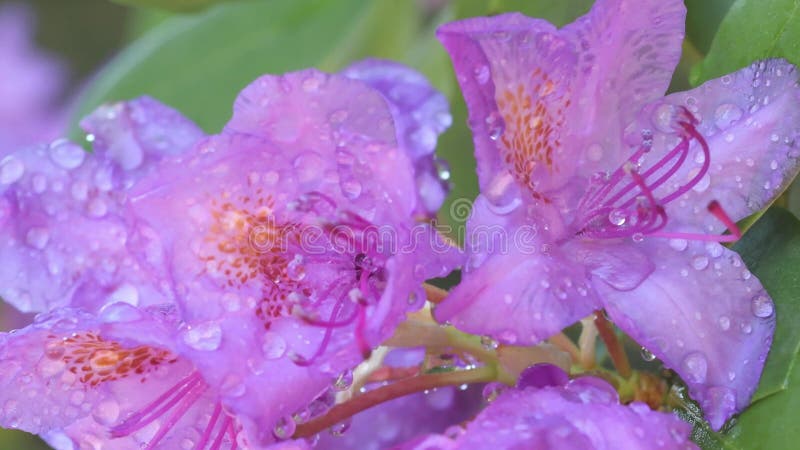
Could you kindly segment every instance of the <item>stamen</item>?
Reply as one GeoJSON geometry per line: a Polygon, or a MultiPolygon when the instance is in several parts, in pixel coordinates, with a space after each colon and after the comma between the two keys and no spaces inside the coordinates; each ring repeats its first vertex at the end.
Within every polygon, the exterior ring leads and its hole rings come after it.
{"type": "Polygon", "coordinates": [[[197,386],[204,383],[198,372],[192,372],[190,375],[180,381],[154,401],[138,412],[131,416],[120,424],[111,429],[111,436],[115,438],[127,436],[145,427],[161,416],[175,406],[185,396],[197,386]],[[159,407],[164,402],[163,406],[159,407]]]}
{"type": "Polygon", "coordinates": [[[195,449],[200,450],[204,449],[209,439],[219,417],[222,410],[220,403],[217,403],[206,427],[201,438],[195,446],[195,449]]]}
{"type": "Polygon", "coordinates": [[[733,221],[716,200],[710,202],[707,208],[709,212],[722,222],[732,234],[724,235],[707,235],[696,233],[666,232],[661,232],[653,233],[653,236],[672,239],[678,239],[693,240],[711,242],[728,243],[737,241],[743,236],[737,224],[733,221]]]}
{"type": "MultiPolygon", "coordinates": [[[[309,366],[326,351],[333,331],[333,327],[326,327],[324,333],[322,340],[315,352],[310,358],[305,358],[301,357],[296,359],[294,362],[296,365],[305,367],[309,366]]],[[[345,301],[343,296],[337,301],[332,310],[330,321],[333,322],[338,315],[345,301]]]]}
{"type": "Polygon", "coordinates": [[[223,440],[228,428],[232,426],[231,418],[226,414],[221,426],[221,431],[217,435],[209,450],[220,450],[223,440]]]}
{"type": "Polygon", "coordinates": [[[194,388],[191,392],[182,399],[181,402],[177,408],[170,416],[165,423],[161,424],[157,433],[148,443],[143,450],[152,450],[177,423],[202,395],[206,391],[207,387],[205,386],[200,386],[194,388]]]}

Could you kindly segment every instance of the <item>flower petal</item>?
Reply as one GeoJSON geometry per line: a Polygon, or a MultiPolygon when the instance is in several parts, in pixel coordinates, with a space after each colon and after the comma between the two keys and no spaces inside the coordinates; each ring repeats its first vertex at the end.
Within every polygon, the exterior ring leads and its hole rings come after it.
{"type": "Polygon", "coordinates": [[[417,187],[419,196],[418,214],[434,215],[443,202],[449,188],[447,180],[441,178],[439,172],[441,164],[434,155],[438,136],[448,128],[452,122],[447,99],[430,85],[429,81],[420,73],[404,65],[387,60],[367,59],[349,66],[340,73],[346,77],[363,81],[379,91],[388,101],[394,117],[400,145],[409,155],[414,163],[417,187]]]}
{"type": "Polygon", "coordinates": [[[580,49],[577,71],[581,74],[576,80],[574,90],[574,105],[569,114],[570,120],[563,139],[573,148],[586,149],[579,155],[582,159],[581,172],[584,176],[619,165],[626,156],[627,150],[620,141],[623,129],[632,121],[644,105],[662,96],[666,91],[681,54],[686,8],[681,0],[597,0],[589,13],[563,28],[561,32],[580,49]]]}
{"type": "Polygon", "coordinates": [[[536,227],[514,225],[511,216],[497,216],[490,203],[480,196],[473,205],[473,215],[468,225],[467,249],[470,254],[461,282],[435,310],[435,318],[441,322],[448,321],[461,330],[476,334],[487,335],[506,343],[524,345],[537,343],[557,333],[567,326],[588,315],[599,305],[592,288],[588,283],[588,275],[581,265],[572,263],[559,246],[549,244],[543,236],[539,236],[536,227]]]}
{"type": "Polygon", "coordinates": [[[563,449],[607,449],[646,450],[655,446],[676,449],[697,449],[689,439],[691,427],[672,414],[653,411],[640,402],[627,405],[619,405],[612,387],[599,379],[588,382],[579,378],[564,386],[520,389],[510,389],[504,392],[473,420],[468,424],[465,433],[456,438],[457,449],[490,449],[507,450],[524,448],[534,450],[563,449]]]}
{"type": "Polygon", "coordinates": [[[252,83],[239,94],[234,105],[234,114],[223,133],[243,133],[265,138],[289,158],[294,158],[300,176],[315,178],[326,174],[319,166],[320,162],[335,162],[335,171],[330,175],[338,178],[341,194],[351,202],[374,206],[375,202],[391,202],[396,215],[410,215],[416,204],[414,173],[410,158],[398,146],[393,116],[387,102],[379,92],[363,82],[336,75],[330,75],[314,70],[307,70],[279,76],[263,76],[252,83]],[[306,161],[310,155],[315,155],[315,162],[306,161]]]}
{"type": "MultiPolygon", "coordinates": [[[[675,120],[682,108],[686,108],[701,122],[695,127],[708,143],[710,154],[710,165],[707,173],[687,192],[666,206],[668,216],[674,223],[692,225],[707,233],[721,233],[726,227],[705,209],[711,201],[717,200],[732,219],[737,221],[765,207],[785,189],[798,173],[800,126],[800,92],[796,67],[782,60],[767,60],[718,79],[710,81],[695,89],[667,96],[663,101],[655,102],[644,109],[639,117],[638,128],[654,130],[653,148],[645,157],[645,166],[648,160],[658,160],[675,145],[675,120]]],[[[656,191],[657,197],[662,197],[688,182],[699,173],[705,161],[701,146],[694,140],[690,149],[689,158],[670,180],[656,191]]]]}
{"type": "Polygon", "coordinates": [[[770,299],[757,279],[746,269],[739,255],[716,243],[676,241],[669,245],[661,239],[649,239],[639,244],[656,264],[655,271],[634,290],[620,291],[601,283],[594,283],[609,315],[618,326],[679,374],[688,385],[690,394],[699,402],[713,428],[718,430],[731,415],[747,406],[756,387],[769,349],[775,324],[774,308],[770,299]]]}

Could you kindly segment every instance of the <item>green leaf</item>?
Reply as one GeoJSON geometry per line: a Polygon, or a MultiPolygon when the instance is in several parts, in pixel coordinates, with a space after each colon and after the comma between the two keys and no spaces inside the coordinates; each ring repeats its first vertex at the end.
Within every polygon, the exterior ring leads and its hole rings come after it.
{"type": "Polygon", "coordinates": [[[592,4],[593,0],[563,0],[557,1],[545,0],[459,0],[455,2],[458,17],[465,17],[494,15],[507,12],[520,12],[531,17],[542,18],[560,27],[574,20],[588,11],[592,4]]]}
{"type": "Polygon", "coordinates": [[[369,55],[408,61],[411,57],[405,53],[420,33],[421,22],[416,16],[413,2],[396,2],[392,0],[341,0],[334,2],[326,0],[257,0],[226,3],[193,16],[176,16],[165,20],[126,49],[99,74],[80,98],[72,123],[73,137],[81,136],[75,124],[78,120],[104,102],[124,100],[142,95],[151,95],[181,111],[209,132],[217,131],[228,120],[235,95],[246,85],[264,73],[280,73],[310,67],[335,70],[356,59],[369,55]]]}
{"type": "Polygon", "coordinates": [[[774,207],[768,210],[732,249],[740,253],[747,266],[760,280],[775,302],[777,323],[773,344],[757,391],[753,398],[754,402],[784,390],[788,388],[791,373],[800,350],[800,329],[797,325],[800,321],[800,270],[800,222],[794,215],[782,208],[774,207]]]}
{"type": "Polygon", "coordinates": [[[795,64],[800,63],[800,0],[736,0],[724,18],[715,37],[705,60],[692,70],[691,82],[695,85],[740,69],[756,60],[771,57],[782,57],[795,64]]]}
{"type": "Polygon", "coordinates": [[[197,11],[207,7],[215,3],[223,2],[229,0],[113,0],[114,2],[129,5],[141,7],[151,7],[180,12],[186,12],[197,11]]]}
{"type": "Polygon", "coordinates": [[[736,418],[729,422],[722,433],[716,433],[710,430],[697,406],[689,403],[688,408],[677,413],[694,425],[693,440],[707,450],[768,449],[794,448],[800,437],[800,430],[795,424],[795,416],[786,412],[800,410],[800,370],[795,370],[795,364],[800,356],[800,328],[796,326],[800,321],[800,271],[800,221],[787,210],[772,206],[732,248],[739,253],[753,274],[757,276],[772,297],[775,304],[777,323],[774,339],[759,386],[750,406],[736,418]]]}

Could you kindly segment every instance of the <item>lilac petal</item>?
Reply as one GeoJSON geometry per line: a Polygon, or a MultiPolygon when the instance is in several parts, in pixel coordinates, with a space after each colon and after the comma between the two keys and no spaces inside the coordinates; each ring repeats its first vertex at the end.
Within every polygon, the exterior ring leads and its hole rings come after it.
{"type": "Polygon", "coordinates": [[[341,436],[330,436],[324,433],[315,448],[321,450],[355,449],[364,450],[380,450],[389,448],[427,433],[442,433],[450,427],[470,419],[478,410],[482,402],[481,389],[472,387],[462,391],[454,387],[445,387],[426,393],[418,393],[388,401],[354,416],[348,430],[341,436]]]}
{"type": "MultiPolygon", "coordinates": [[[[800,131],[800,91],[797,87],[798,76],[794,66],[782,60],[767,60],[718,79],[710,81],[693,90],[668,96],[663,101],[655,102],[643,110],[638,123],[639,127],[651,129],[655,132],[653,150],[645,157],[657,161],[676,144],[674,123],[683,106],[701,121],[696,128],[707,142],[710,149],[710,168],[704,177],[687,192],[666,206],[669,218],[677,223],[696,226],[706,233],[721,233],[726,227],[706,210],[707,205],[716,199],[732,219],[737,221],[765,207],[784,190],[797,174],[800,154],[797,144],[800,131]]],[[[693,140],[688,160],[675,175],[656,192],[657,197],[663,197],[686,183],[699,173],[705,159],[700,145],[693,140]]]]}
{"type": "Polygon", "coordinates": [[[653,272],[655,266],[646,253],[631,245],[627,242],[589,240],[583,241],[575,239],[564,244],[564,251],[577,263],[585,266],[593,278],[601,280],[615,289],[623,291],[634,289],[653,272]]]}
{"type": "Polygon", "coordinates": [[[679,374],[688,385],[690,394],[699,402],[713,429],[719,429],[730,416],[746,407],[756,387],[770,346],[775,324],[773,303],[757,279],[746,269],[739,255],[716,243],[675,241],[668,244],[658,238],[638,244],[656,264],[656,270],[640,285],[632,291],[619,291],[600,283],[595,284],[610,317],[618,326],[679,374]]]}
{"type": "MultiPolygon", "coordinates": [[[[155,273],[140,264],[127,247],[129,243],[146,240],[144,235],[130,223],[126,215],[125,186],[116,166],[102,157],[85,153],[81,147],[67,141],[56,141],[50,145],[23,150],[7,156],[0,161],[0,258],[0,296],[22,311],[44,311],[56,306],[69,304],[76,298],[99,300],[106,296],[136,304],[141,299],[154,303],[168,300],[168,294],[159,287],[155,273]]],[[[83,304],[90,309],[97,305],[83,304]]]]}
{"type": "Polygon", "coordinates": [[[689,439],[691,427],[672,414],[651,411],[645,404],[637,403],[625,406],[617,402],[593,401],[598,398],[605,398],[592,392],[598,388],[588,383],[579,388],[583,391],[577,395],[563,387],[511,389],[504,392],[471,422],[467,425],[466,432],[456,439],[458,449],[482,448],[547,450],[552,449],[607,449],[642,450],[658,447],[678,449],[697,449],[689,439]]]}
{"type": "Polygon", "coordinates": [[[567,100],[568,86],[575,75],[574,69],[577,58],[574,47],[560,36],[554,26],[543,20],[529,18],[520,14],[504,14],[489,18],[472,18],[443,25],[437,31],[437,35],[449,52],[469,110],[469,122],[473,133],[480,185],[483,191],[493,184],[495,178],[511,171],[517,182],[535,192],[548,190],[563,183],[570,172],[572,159],[563,159],[564,149],[551,133],[559,131],[564,122],[563,111],[567,100]],[[554,162],[559,166],[554,177],[551,170],[554,162]]]}
{"type": "Polygon", "coordinates": [[[567,326],[591,313],[599,304],[582,266],[571,262],[567,253],[563,253],[559,247],[547,241],[546,236],[537,234],[536,229],[518,225],[523,219],[514,215],[499,216],[494,213],[486,200],[479,196],[474,205],[467,238],[470,256],[464,271],[462,281],[435,310],[435,317],[441,322],[448,321],[463,331],[490,336],[506,343],[524,345],[537,343],[557,333],[567,326]]]}
{"type": "Polygon", "coordinates": [[[682,0],[601,0],[595,2],[589,13],[563,28],[561,32],[580,49],[577,71],[581,74],[576,80],[573,96],[575,105],[570,111],[568,127],[573,123],[577,128],[567,130],[565,139],[571,147],[585,149],[582,153],[581,171],[584,176],[619,165],[626,155],[627,149],[619,140],[624,128],[631,123],[644,105],[662,96],[666,91],[681,54],[686,10],[682,0]]]}
{"type": "Polygon", "coordinates": [[[348,67],[340,73],[346,77],[363,81],[379,91],[388,101],[394,118],[400,145],[410,156],[415,166],[415,175],[419,198],[419,213],[426,215],[434,215],[441,205],[449,189],[447,180],[440,177],[441,163],[436,160],[434,153],[438,136],[448,128],[452,122],[447,101],[443,94],[434,89],[422,74],[404,65],[390,61],[374,59],[368,59],[356,63],[348,67]]]}
{"type": "Polygon", "coordinates": [[[517,382],[517,388],[522,389],[530,387],[535,388],[540,388],[548,386],[561,386],[566,384],[569,380],[569,376],[564,370],[557,366],[550,364],[536,364],[526,369],[521,373],[517,382]]]}
{"type": "Polygon", "coordinates": [[[144,96],[130,101],[101,106],[90,115],[81,120],[81,127],[91,136],[94,152],[105,155],[124,170],[129,171],[140,167],[148,160],[157,160],[163,157],[182,155],[204,136],[199,127],[177,111],[149,97],[144,96]]]}
{"type": "MultiPolygon", "coordinates": [[[[15,333],[0,335],[0,382],[4,387],[1,396],[0,422],[3,426],[51,436],[57,434],[62,445],[72,441],[76,445],[90,442],[110,448],[138,448],[159,430],[158,421],[140,431],[110,440],[108,429],[120,424],[174,386],[193,371],[191,364],[173,354],[169,327],[139,310],[129,307],[122,322],[106,314],[100,318],[73,310],[60,310],[38,317],[35,323],[15,333]]],[[[196,437],[196,427],[202,427],[215,401],[211,391],[201,391],[198,383],[198,396],[154,449],[164,450],[176,447],[186,439],[196,437]]],[[[163,425],[179,404],[164,413],[160,419],[163,425]]]]}
{"type": "Polygon", "coordinates": [[[387,102],[379,92],[363,82],[336,75],[329,75],[313,69],[279,76],[263,76],[246,87],[236,99],[233,116],[225,128],[224,133],[243,133],[267,139],[284,154],[285,158],[293,158],[298,168],[298,177],[317,178],[321,175],[337,177],[342,196],[354,203],[363,204],[365,208],[378,202],[388,202],[393,204],[394,217],[408,217],[415,208],[416,188],[411,160],[398,146],[393,116],[387,102]],[[322,161],[336,164],[334,171],[328,174],[319,166],[322,161]]]}

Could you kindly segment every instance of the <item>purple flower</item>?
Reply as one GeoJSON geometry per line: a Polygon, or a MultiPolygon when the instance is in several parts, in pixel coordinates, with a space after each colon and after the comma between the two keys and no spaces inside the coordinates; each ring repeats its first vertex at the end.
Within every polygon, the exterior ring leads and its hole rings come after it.
{"type": "Polygon", "coordinates": [[[157,232],[131,215],[130,190],[143,178],[158,177],[162,160],[178,159],[203,135],[195,125],[170,108],[146,97],[129,102],[103,107],[85,119],[83,124],[94,140],[94,153],[88,154],[80,146],[65,140],[18,150],[0,159],[0,297],[22,311],[43,311],[68,305],[96,310],[105,304],[120,301],[136,304],[155,304],[174,300],[174,293],[168,284],[164,262],[158,260],[161,251],[157,232]]]}
{"type": "Polygon", "coordinates": [[[56,102],[65,77],[62,68],[54,59],[35,48],[32,31],[33,15],[29,7],[22,4],[5,4],[0,7],[0,58],[3,62],[3,68],[0,72],[0,159],[8,152],[18,147],[48,141],[59,133],[64,120],[56,102]]]}
{"type": "MultiPolygon", "coordinates": [[[[184,424],[193,425],[197,386],[208,386],[207,421],[221,440],[232,426],[252,448],[262,448],[293,435],[294,416],[337,388],[346,388],[349,371],[392,333],[407,311],[421,307],[425,298],[421,283],[428,278],[446,274],[461,257],[440,240],[430,225],[414,220],[420,197],[410,150],[400,145],[398,137],[412,116],[420,128],[428,126],[412,105],[396,105],[365,82],[309,70],[281,76],[263,76],[246,88],[236,100],[233,117],[220,134],[204,138],[196,126],[175,111],[146,98],[99,109],[81,123],[94,143],[95,153],[89,156],[65,140],[33,151],[18,152],[3,161],[13,169],[0,198],[7,207],[1,232],[7,234],[0,257],[13,267],[0,273],[4,296],[21,308],[46,310],[66,304],[111,317],[136,307],[173,314],[168,338],[151,343],[186,364],[188,372],[169,376],[146,391],[167,396],[128,408],[113,425],[111,437],[131,436],[157,448],[185,436],[184,424]],[[159,427],[144,421],[157,414],[159,427]]],[[[72,438],[80,441],[104,424],[90,418],[76,425],[58,409],[56,425],[36,425],[37,407],[30,404],[30,421],[18,425],[38,433],[69,426],[72,438]]],[[[0,361],[12,361],[27,346],[42,354],[41,340],[10,347],[0,361]]],[[[150,341],[119,341],[113,332],[106,339],[125,351],[150,341]]],[[[103,395],[101,386],[82,383],[84,395],[103,395]]],[[[430,87],[417,81],[403,89],[417,88],[432,96],[430,87]]],[[[39,328],[55,327],[57,322],[48,321],[39,328]]]]}
{"type": "Polygon", "coordinates": [[[424,76],[400,64],[381,60],[364,60],[347,67],[341,73],[347,77],[364,81],[381,92],[388,100],[395,120],[400,146],[407,151],[414,164],[418,194],[417,213],[426,216],[434,216],[442,204],[449,190],[449,174],[446,163],[434,156],[438,136],[451,125],[452,119],[446,98],[432,87],[424,76]]]}
{"type": "Polygon", "coordinates": [[[506,343],[531,344],[546,338],[597,309],[604,308],[616,324],[682,376],[715,429],[747,405],[756,386],[769,349],[775,321],[771,299],[737,254],[718,243],[737,239],[735,235],[721,235],[734,222],[768,205],[797,173],[799,108],[796,70],[783,60],[767,60],[689,91],[662,97],[680,53],[685,11],[682,1],[650,1],[600,0],[587,15],[559,31],[547,22],[515,14],[465,20],[445,25],[437,33],[452,57],[470,112],[482,193],[474,204],[467,241],[470,258],[463,281],[436,311],[437,317],[470,332],[491,335],[506,343]],[[499,227],[506,231],[501,237],[491,233],[499,227]]]}
{"type": "Polygon", "coordinates": [[[556,384],[544,383],[537,379],[531,386],[521,383],[517,388],[504,391],[454,438],[432,436],[401,448],[408,450],[443,449],[495,449],[499,450],[526,449],[535,450],[560,449],[618,449],[627,450],[660,448],[669,449],[697,449],[689,439],[691,426],[672,414],[653,411],[643,403],[620,405],[615,389],[602,379],[587,376],[556,384]]]}

